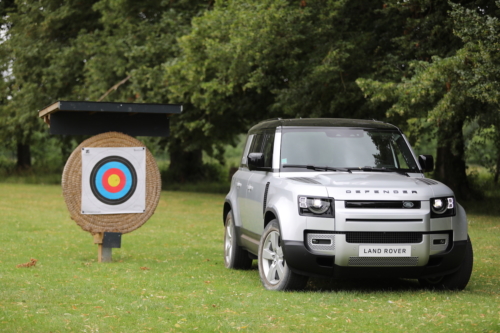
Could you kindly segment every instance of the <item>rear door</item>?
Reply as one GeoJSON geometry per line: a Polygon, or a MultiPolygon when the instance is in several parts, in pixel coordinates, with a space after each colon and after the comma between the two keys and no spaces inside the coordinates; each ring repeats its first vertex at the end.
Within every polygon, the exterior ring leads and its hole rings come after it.
{"type": "Polygon", "coordinates": [[[273,153],[275,134],[275,130],[267,130],[260,133],[256,136],[255,144],[251,145],[250,153],[254,152],[263,153],[264,155],[264,167],[270,169],[265,171],[253,171],[247,185],[247,193],[248,215],[246,218],[245,227],[251,236],[259,240],[264,228],[264,210],[266,194],[272,175],[273,153]]]}
{"type": "Polygon", "coordinates": [[[234,174],[233,179],[237,194],[237,203],[238,209],[234,212],[237,226],[243,227],[244,223],[244,219],[248,214],[247,191],[248,181],[253,173],[248,169],[247,161],[247,157],[252,143],[255,135],[249,135],[242,156],[239,170],[234,174]]]}

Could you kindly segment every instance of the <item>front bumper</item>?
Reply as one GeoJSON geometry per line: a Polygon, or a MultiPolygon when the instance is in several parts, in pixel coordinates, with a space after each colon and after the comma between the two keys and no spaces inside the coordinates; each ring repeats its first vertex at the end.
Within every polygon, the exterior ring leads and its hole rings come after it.
{"type": "MultiPolygon", "coordinates": [[[[346,234],[340,233],[335,235],[334,250],[328,250],[331,254],[322,254],[300,241],[291,241],[283,240],[284,253],[288,267],[293,271],[299,274],[311,276],[344,277],[382,277],[405,278],[424,278],[451,274],[459,268],[465,255],[467,241],[450,241],[445,250],[433,255],[431,242],[434,237],[432,233],[422,234],[422,241],[418,243],[403,244],[399,243],[393,245],[410,245],[412,249],[412,256],[407,258],[403,257],[368,257],[360,257],[358,250],[360,245],[366,245],[362,243],[351,243],[346,241],[346,234]]],[[[370,245],[392,245],[386,243],[380,244],[371,243],[370,245]]]]}

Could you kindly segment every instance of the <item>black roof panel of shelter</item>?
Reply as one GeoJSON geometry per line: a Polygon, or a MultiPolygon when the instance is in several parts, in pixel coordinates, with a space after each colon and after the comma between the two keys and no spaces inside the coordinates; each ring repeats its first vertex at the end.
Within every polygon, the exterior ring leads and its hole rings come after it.
{"type": "Polygon", "coordinates": [[[111,131],[115,131],[127,134],[133,136],[156,136],[165,137],[169,135],[169,117],[173,114],[180,114],[182,111],[182,105],[174,104],[156,104],[97,102],[59,101],[39,111],[39,116],[49,125],[51,134],[74,135],[94,135],[111,131]]]}

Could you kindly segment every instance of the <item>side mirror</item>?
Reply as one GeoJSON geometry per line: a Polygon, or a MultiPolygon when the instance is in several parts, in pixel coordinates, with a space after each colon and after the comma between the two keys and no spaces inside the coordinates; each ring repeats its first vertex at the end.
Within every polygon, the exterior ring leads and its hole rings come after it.
{"type": "Polygon", "coordinates": [[[250,153],[248,156],[247,162],[249,170],[256,170],[260,169],[264,167],[264,154],[262,153],[250,153]]]}
{"type": "Polygon", "coordinates": [[[420,155],[418,159],[419,163],[421,167],[424,172],[430,172],[434,170],[434,163],[433,156],[431,155],[420,155]]]}

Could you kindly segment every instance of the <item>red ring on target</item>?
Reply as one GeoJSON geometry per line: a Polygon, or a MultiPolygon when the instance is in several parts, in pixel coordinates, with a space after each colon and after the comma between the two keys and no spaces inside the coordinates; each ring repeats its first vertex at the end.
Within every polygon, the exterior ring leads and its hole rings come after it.
{"type": "Polygon", "coordinates": [[[111,168],[106,171],[101,179],[103,187],[109,192],[114,193],[121,191],[124,187],[126,183],[126,177],[124,173],[119,169],[117,168],[111,168]],[[114,181],[115,182],[118,181],[117,185],[113,186],[114,181]]]}

